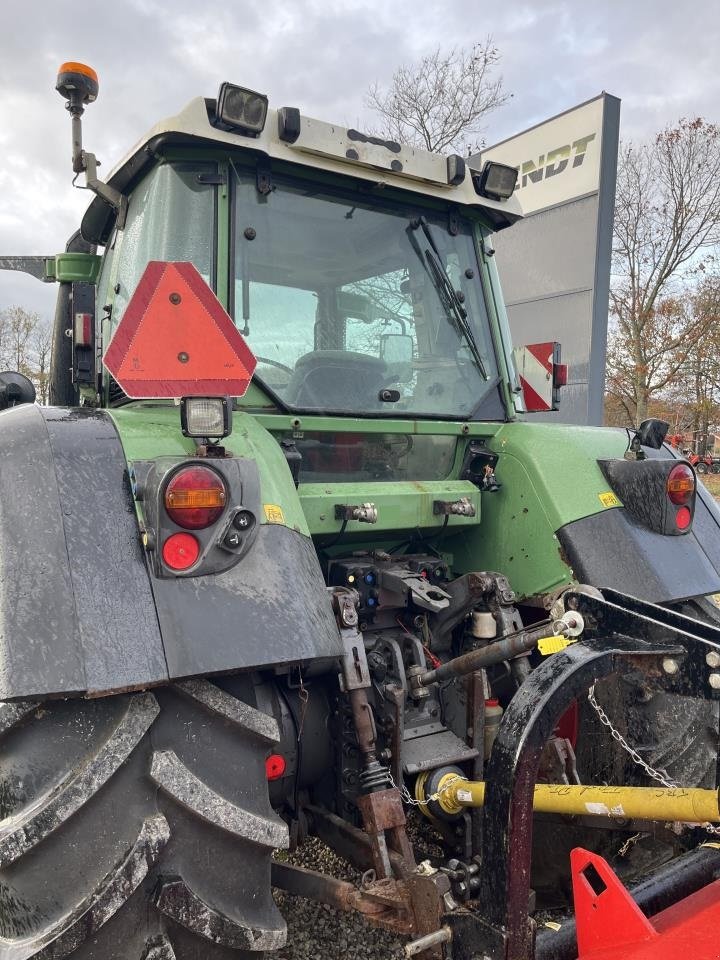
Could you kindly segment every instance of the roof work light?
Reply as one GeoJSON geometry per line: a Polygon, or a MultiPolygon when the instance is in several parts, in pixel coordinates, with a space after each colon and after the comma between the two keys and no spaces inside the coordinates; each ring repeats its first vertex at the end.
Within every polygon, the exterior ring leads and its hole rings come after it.
{"type": "Polygon", "coordinates": [[[268,107],[268,99],[265,95],[225,82],[220,87],[217,99],[216,113],[218,121],[227,128],[239,131],[248,135],[255,136],[262,132],[266,119],[268,107]]]}
{"type": "Polygon", "coordinates": [[[481,174],[473,174],[473,182],[477,193],[490,199],[500,201],[509,199],[512,195],[516,185],[518,174],[517,168],[503,164],[489,161],[485,163],[481,174]]]}

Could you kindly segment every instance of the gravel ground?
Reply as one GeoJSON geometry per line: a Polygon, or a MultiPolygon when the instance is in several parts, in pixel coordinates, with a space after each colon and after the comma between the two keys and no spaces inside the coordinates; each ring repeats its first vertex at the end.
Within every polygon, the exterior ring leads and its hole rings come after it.
{"type": "MultiPolygon", "coordinates": [[[[278,960],[369,960],[402,960],[402,944],[409,938],[400,938],[371,925],[360,914],[338,911],[332,907],[274,890],[275,899],[288,924],[288,945],[277,954],[278,960]]],[[[287,862],[332,875],[359,885],[361,874],[316,838],[309,838],[301,848],[286,857],[287,862]]],[[[433,835],[428,823],[412,810],[408,814],[408,834],[415,848],[417,860],[441,855],[441,849],[433,843],[433,835]]]]}
{"type": "MultiPolygon", "coordinates": [[[[288,925],[288,945],[276,955],[283,960],[337,960],[342,957],[351,960],[402,960],[402,940],[369,924],[359,914],[339,911],[330,906],[287,894],[276,889],[274,897],[288,925]]],[[[337,878],[359,883],[361,875],[316,838],[311,838],[298,850],[286,857],[288,862],[329,874],[337,878]]]]}

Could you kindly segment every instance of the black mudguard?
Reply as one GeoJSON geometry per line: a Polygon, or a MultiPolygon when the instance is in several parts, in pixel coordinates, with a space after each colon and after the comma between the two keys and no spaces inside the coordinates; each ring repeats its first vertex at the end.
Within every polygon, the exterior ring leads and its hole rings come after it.
{"type": "Polygon", "coordinates": [[[222,574],[162,581],[152,577],[144,559],[122,445],[112,420],[103,411],[48,408],[27,405],[0,412],[0,699],[97,694],[142,687],[176,678],[286,664],[341,656],[340,640],[318,562],[309,539],[283,526],[262,527],[252,548],[233,569],[222,574]]]}
{"type": "Polygon", "coordinates": [[[625,508],[613,508],[569,524],[557,531],[562,550],[577,580],[603,588],[609,588],[655,603],[666,603],[720,592],[720,511],[707,490],[699,483],[691,532],[680,536],[667,536],[642,526],[625,508]]]}

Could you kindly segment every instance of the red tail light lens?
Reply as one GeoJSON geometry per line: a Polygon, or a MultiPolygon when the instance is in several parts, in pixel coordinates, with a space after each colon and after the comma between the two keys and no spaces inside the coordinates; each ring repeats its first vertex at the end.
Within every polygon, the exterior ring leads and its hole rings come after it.
{"type": "Polygon", "coordinates": [[[162,549],[163,560],[169,568],[179,571],[189,569],[197,562],[200,551],[199,543],[193,535],[185,533],[177,533],[171,535],[164,543],[162,549]]]}
{"type": "Polygon", "coordinates": [[[690,509],[686,506],[682,506],[677,511],[675,518],[676,525],[679,530],[687,530],[691,524],[692,516],[690,509]]]}
{"type": "Polygon", "coordinates": [[[686,464],[678,464],[669,473],[666,487],[668,496],[672,503],[679,506],[688,504],[694,495],[695,491],[695,478],[692,469],[686,464]]]}
{"type": "Polygon", "coordinates": [[[202,466],[193,466],[182,469],[175,473],[167,485],[164,498],[165,506],[168,516],[178,525],[186,529],[201,529],[209,526],[217,520],[223,512],[226,501],[226,492],[224,483],[217,473],[209,468],[202,466]]]}

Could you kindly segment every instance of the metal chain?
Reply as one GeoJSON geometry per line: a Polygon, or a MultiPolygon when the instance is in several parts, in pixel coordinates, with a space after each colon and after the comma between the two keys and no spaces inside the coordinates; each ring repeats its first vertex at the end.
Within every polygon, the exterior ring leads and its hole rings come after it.
{"type": "Polygon", "coordinates": [[[657,781],[667,788],[679,788],[679,784],[669,778],[667,771],[663,770],[657,770],[644,761],[637,751],[630,746],[619,731],[615,728],[612,722],[595,698],[595,684],[593,683],[588,692],[588,699],[598,716],[602,724],[606,726],[614,739],[628,754],[634,762],[644,770],[648,776],[657,781]]]}
{"type": "Polygon", "coordinates": [[[412,795],[404,782],[401,787],[397,785],[388,770],[387,775],[392,786],[399,791],[402,801],[411,806],[426,806],[428,802],[439,800],[442,794],[446,792],[453,783],[460,781],[467,779],[464,776],[457,775],[447,780],[438,791],[429,796],[423,801],[419,801],[412,795]]]}
{"type": "MultiPolygon", "coordinates": [[[[648,775],[666,787],[672,789],[678,789],[681,785],[670,779],[666,770],[657,770],[646,763],[632,747],[626,742],[595,698],[595,683],[588,690],[588,700],[596,712],[602,724],[608,728],[613,738],[625,750],[635,763],[645,770],[648,775]]],[[[720,835],[720,828],[705,822],[702,826],[704,831],[709,834],[720,835]]],[[[624,856],[631,843],[641,836],[638,834],[629,838],[620,850],[620,855],[624,856]]],[[[683,824],[683,827],[688,827],[688,824],[683,824]]]]}

